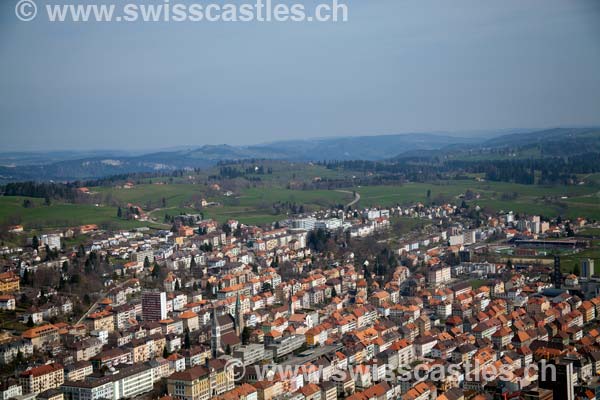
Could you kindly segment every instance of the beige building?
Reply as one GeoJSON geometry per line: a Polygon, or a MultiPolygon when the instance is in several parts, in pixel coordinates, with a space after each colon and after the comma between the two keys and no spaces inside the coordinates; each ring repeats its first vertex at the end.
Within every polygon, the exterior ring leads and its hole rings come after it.
{"type": "Polygon", "coordinates": [[[9,293],[16,292],[20,290],[20,277],[11,271],[10,272],[0,273],[0,293],[9,293]]]}
{"type": "Polygon", "coordinates": [[[284,393],[283,386],[281,381],[265,380],[254,383],[254,387],[258,390],[258,400],[270,400],[277,396],[278,396],[284,393]]]}
{"type": "Polygon", "coordinates": [[[41,326],[32,328],[22,333],[22,338],[30,343],[35,349],[39,349],[45,345],[53,344],[59,340],[59,330],[54,325],[50,324],[46,324],[41,326]]]}
{"type": "Polygon", "coordinates": [[[184,329],[186,329],[190,332],[192,332],[198,330],[200,325],[199,324],[199,320],[198,315],[194,312],[190,310],[189,310],[180,314],[179,316],[182,320],[184,329]]]}
{"type": "Polygon", "coordinates": [[[184,400],[208,400],[210,397],[210,377],[209,370],[202,366],[196,366],[180,372],[176,372],[167,379],[167,384],[168,392],[173,398],[184,400]]]}
{"type": "Polygon", "coordinates": [[[55,363],[32,368],[21,373],[19,381],[25,393],[35,393],[35,394],[58,387],[64,383],[64,369],[62,365],[55,363]]]}
{"type": "Polygon", "coordinates": [[[114,317],[112,313],[104,310],[90,314],[85,318],[85,323],[89,330],[104,330],[110,332],[114,331],[114,317]]]}
{"type": "Polygon", "coordinates": [[[66,367],[68,368],[65,372],[65,380],[72,381],[78,381],[83,380],[89,375],[93,374],[93,367],[92,362],[88,361],[81,361],[66,367]]]}
{"type": "Polygon", "coordinates": [[[205,400],[225,393],[235,388],[235,384],[232,371],[227,372],[226,365],[226,361],[219,359],[210,359],[207,366],[196,366],[174,374],[169,377],[167,381],[168,393],[176,399],[187,400],[205,400]]]}

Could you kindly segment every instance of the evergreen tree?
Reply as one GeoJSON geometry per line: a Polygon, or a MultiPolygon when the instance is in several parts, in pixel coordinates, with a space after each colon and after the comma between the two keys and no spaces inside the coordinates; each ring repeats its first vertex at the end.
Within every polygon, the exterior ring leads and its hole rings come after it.
{"type": "Polygon", "coordinates": [[[213,296],[213,287],[211,283],[209,282],[207,282],[206,285],[206,290],[208,298],[212,298],[213,296]]]}
{"type": "Polygon", "coordinates": [[[122,210],[120,206],[119,205],[117,212],[117,216],[118,218],[122,218],[122,210]]]}
{"type": "Polygon", "coordinates": [[[242,236],[242,232],[241,227],[242,226],[238,225],[234,233],[234,235],[236,238],[240,238],[242,236]]]}
{"type": "Polygon", "coordinates": [[[158,263],[154,263],[154,267],[153,267],[151,276],[154,278],[157,278],[160,274],[160,267],[158,263]]]}
{"type": "Polygon", "coordinates": [[[78,258],[82,258],[85,257],[85,249],[83,245],[84,244],[80,244],[79,248],[78,249],[77,256],[78,258]]]}
{"type": "Polygon", "coordinates": [[[241,338],[242,342],[244,345],[248,344],[251,336],[251,329],[248,327],[244,327],[244,328],[241,334],[241,338]]]}
{"type": "Polygon", "coordinates": [[[27,327],[33,327],[34,325],[34,323],[31,315],[30,315],[27,322],[27,327]]]}
{"type": "Polygon", "coordinates": [[[19,367],[24,360],[24,357],[22,351],[19,349],[15,359],[15,364],[19,367]]]}
{"type": "Polygon", "coordinates": [[[48,244],[46,244],[44,249],[45,253],[45,261],[50,261],[52,257],[52,252],[48,244]]]}
{"type": "Polygon", "coordinates": [[[186,328],[186,331],[184,341],[184,346],[186,349],[190,349],[191,347],[191,341],[189,333],[189,332],[186,328]]]}
{"type": "Polygon", "coordinates": [[[37,249],[39,246],[39,240],[37,236],[35,234],[32,238],[32,247],[33,249],[37,249]]]}
{"type": "Polygon", "coordinates": [[[232,232],[230,225],[226,223],[225,222],[222,226],[222,231],[227,235],[225,236],[230,236],[232,232]]]}

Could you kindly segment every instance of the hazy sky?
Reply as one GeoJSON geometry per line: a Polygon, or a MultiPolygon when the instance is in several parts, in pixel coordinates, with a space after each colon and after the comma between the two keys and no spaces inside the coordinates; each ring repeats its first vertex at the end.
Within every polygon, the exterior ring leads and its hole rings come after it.
{"type": "MultiPolygon", "coordinates": [[[[0,5],[0,132],[3,150],[120,148],[135,149],[223,143],[244,144],[303,137],[398,133],[420,131],[453,131],[524,127],[529,128],[580,125],[600,125],[600,1],[591,0],[350,0],[348,23],[48,23],[38,19],[28,23],[17,20],[14,11],[16,0],[1,0],[0,5]]],[[[70,0],[37,0],[39,10],[46,3],[54,4],[70,0]]]]}

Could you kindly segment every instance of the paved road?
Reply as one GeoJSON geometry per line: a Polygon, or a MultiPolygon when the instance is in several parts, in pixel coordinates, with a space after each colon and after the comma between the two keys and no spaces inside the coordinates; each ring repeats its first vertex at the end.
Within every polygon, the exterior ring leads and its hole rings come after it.
{"type": "Polygon", "coordinates": [[[177,207],[171,206],[173,207],[156,208],[148,212],[147,215],[149,219],[149,222],[154,224],[159,225],[163,227],[172,227],[170,226],[172,225],[161,222],[156,221],[152,221],[152,214],[159,211],[164,210],[174,209],[177,207]]]}
{"type": "Polygon", "coordinates": [[[355,191],[353,192],[345,190],[335,190],[338,192],[350,194],[354,194],[355,197],[354,198],[351,202],[346,205],[346,208],[350,207],[354,205],[359,201],[361,197],[359,193],[355,191]]]}
{"type": "MultiPolygon", "coordinates": [[[[100,292],[100,296],[98,298],[91,306],[82,316],[79,320],[78,319],[77,325],[81,324],[88,315],[94,311],[95,311],[100,301],[104,299],[108,294],[108,290],[100,292]]],[[[124,287],[123,286],[128,283],[129,279],[127,279],[123,282],[121,282],[117,285],[109,289],[110,291],[111,289],[124,287]]]]}

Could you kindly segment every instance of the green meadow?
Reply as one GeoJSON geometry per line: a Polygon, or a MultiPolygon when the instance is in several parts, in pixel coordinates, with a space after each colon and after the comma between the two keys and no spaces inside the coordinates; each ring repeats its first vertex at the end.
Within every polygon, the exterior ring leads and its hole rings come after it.
{"type": "Polygon", "coordinates": [[[474,179],[467,179],[428,183],[409,183],[391,186],[361,186],[345,188],[347,192],[332,190],[292,190],[279,185],[267,185],[243,189],[229,197],[209,190],[206,185],[187,183],[157,184],[139,184],[130,189],[111,187],[90,188],[96,194],[99,204],[70,204],[54,202],[49,206],[45,206],[42,199],[30,199],[34,207],[24,208],[24,197],[0,197],[0,223],[22,223],[28,229],[52,228],[94,223],[123,228],[146,226],[164,227],[163,222],[165,214],[194,213],[203,212],[206,217],[214,218],[222,222],[228,219],[236,219],[248,224],[266,224],[285,217],[287,211],[284,207],[278,212],[272,208],[274,203],[288,202],[303,206],[305,210],[314,210],[340,204],[347,204],[353,199],[352,192],[357,191],[361,197],[357,207],[405,205],[421,202],[425,203],[460,202],[460,196],[470,191],[477,197],[465,201],[470,205],[496,211],[509,211],[553,217],[559,215],[573,218],[582,217],[600,220],[600,185],[591,179],[587,185],[567,186],[524,185],[496,182],[480,182],[474,179]],[[129,221],[117,218],[117,205],[123,205],[134,203],[144,208],[157,223],[129,221]],[[202,198],[219,204],[198,210],[193,207],[202,198]]]}

